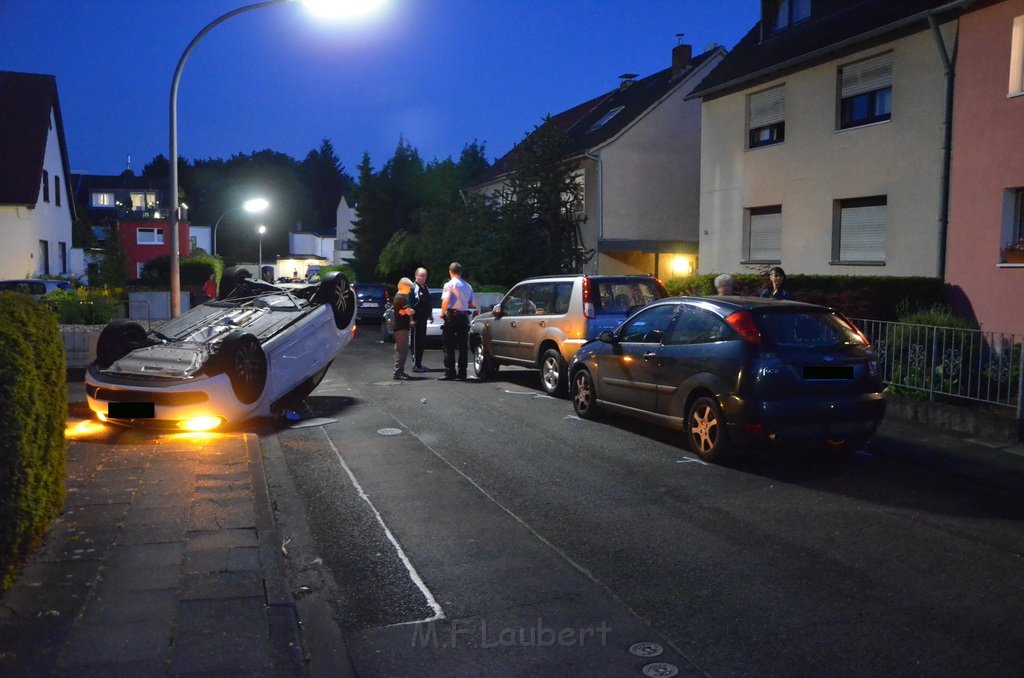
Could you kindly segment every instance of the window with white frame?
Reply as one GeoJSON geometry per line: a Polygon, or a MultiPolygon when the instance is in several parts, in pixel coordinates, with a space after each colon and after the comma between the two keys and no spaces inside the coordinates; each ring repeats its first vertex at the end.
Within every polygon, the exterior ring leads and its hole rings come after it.
{"type": "Polygon", "coordinates": [[[142,245],[162,245],[164,242],[164,232],[162,228],[139,228],[137,231],[137,244],[142,245]]]}
{"type": "Polygon", "coordinates": [[[1009,71],[1009,78],[1008,95],[1013,96],[1024,94],[1024,16],[1019,16],[1014,19],[1012,26],[1011,49],[1011,55],[1009,71]]]}
{"type": "Polygon", "coordinates": [[[780,205],[752,208],[746,210],[745,229],[745,261],[763,263],[776,263],[781,261],[781,243],[782,209],[780,205]]]}
{"type": "Polygon", "coordinates": [[[785,93],[784,84],[749,95],[748,100],[748,147],[753,148],[781,143],[785,137],[785,93]]]}
{"type": "Polygon", "coordinates": [[[892,76],[893,56],[890,52],[839,67],[839,128],[844,129],[879,122],[887,121],[891,118],[892,104],[892,76]]]}
{"type": "Polygon", "coordinates": [[[836,201],[834,211],[832,258],[834,263],[843,264],[884,264],[887,222],[887,196],[873,196],[869,197],[836,201]]]}
{"type": "Polygon", "coordinates": [[[55,176],[54,179],[55,203],[56,206],[61,206],[61,184],[59,176],[55,176]]]}
{"type": "Polygon", "coordinates": [[[152,209],[156,207],[156,192],[142,192],[132,191],[130,195],[132,211],[144,211],[148,209],[152,209]]]}
{"type": "Polygon", "coordinates": [[[142,275],[145,265],[145,263],[137,262],[136,265],[136,279],[141,279],[142,275]]]}
{"type": "Polygon", "coordinates": [[[91,206],[96,207],[109,207],[111,208],[115,206],[115,200],[114,193],[110,192],[93,192],[91,195],[91,206]]]}

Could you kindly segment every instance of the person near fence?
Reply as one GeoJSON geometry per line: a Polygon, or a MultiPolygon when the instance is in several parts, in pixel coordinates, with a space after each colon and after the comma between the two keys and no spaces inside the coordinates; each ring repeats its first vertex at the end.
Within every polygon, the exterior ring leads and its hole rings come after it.
{"type": "Polygon", "coordinates": [[[764,298],[781,299],[792,299],[792,295],[784,288],[786,275],[784,269],[780,266],[774,266],[769,269],[769,276],[770,286],[761,292],[760,297],[764,298]]]}

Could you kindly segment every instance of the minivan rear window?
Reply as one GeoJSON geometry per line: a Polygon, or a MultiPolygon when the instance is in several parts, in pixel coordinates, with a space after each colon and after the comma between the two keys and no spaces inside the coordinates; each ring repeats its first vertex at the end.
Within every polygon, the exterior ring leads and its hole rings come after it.
{"type": "Polygon", "coordinates": [[[761,331],[765,344],[777,347],[796,348],[817,348],[850,345],[865,345],[864,338],[842,318],[834,313],[826,311],[789,311],[765,310],[755,314],[756,321],[761,331]]]}
{"type": "Polygon", "coordinates": [[[654,279],[641,279],[637,280],[608,280],[596,282],[597,293],[596,297],[595,310],[597,314],[625,314],[635,307],[646,305],[665,296],[654,279]]]}

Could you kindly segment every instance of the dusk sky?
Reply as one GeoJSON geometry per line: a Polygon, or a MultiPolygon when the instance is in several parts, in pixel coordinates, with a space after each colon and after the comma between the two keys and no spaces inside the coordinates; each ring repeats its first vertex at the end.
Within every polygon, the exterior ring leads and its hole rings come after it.
{"type": "MultiPolygon", "coordinates": [[[[193,161],[269,149],[300,159],[329,138],[346,170],[354,175],[365,150],[378,169],[392,154],[402,137],[427,160],[457,157],[467,142],[482,142],[489,160],[503,155],[548,113],[555,114],[616,87],[623,72],[646,76],[668,67],[678,32],[697,54],[714,42],[731,49],[758,20],[758,0],[390,0],[376,16],[356,23],[324,22],[298,2],[246,11],[217,26],[200,41],[183,69],[178,101],[179,155],[193,161]]],[[[178,61],[190,41],[213,19],[250,3],[245,0],[0,0],[0,70],[56,75],[72,171],[94,174],[118,174],[129,164],[137,174],[158,154],[169,155],[169,105],[171,80],[178,61]]]]}

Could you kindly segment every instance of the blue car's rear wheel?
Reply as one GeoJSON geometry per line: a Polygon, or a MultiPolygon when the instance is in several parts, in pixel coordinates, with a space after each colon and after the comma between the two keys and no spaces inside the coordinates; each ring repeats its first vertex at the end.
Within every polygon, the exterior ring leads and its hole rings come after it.
{"type": "Polygon", "coordinates": [[[704,396],[697,399],[691,407],[687,419],[687,427],[691,450],[707,462],[721,462],[727,455],[729,451],[729,441],[721,411],[717,403],[713,398],[704,396]]]}
{"type": "Polygon", "coordinates": [[[592,376],[586,368],[581,368],[574,374],[571,385],[571,399],[576,414],[581,418],[591,420],[597,419],[600,413],[600,409],[596,401],[596,391],[592,376]]]}

